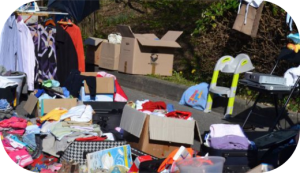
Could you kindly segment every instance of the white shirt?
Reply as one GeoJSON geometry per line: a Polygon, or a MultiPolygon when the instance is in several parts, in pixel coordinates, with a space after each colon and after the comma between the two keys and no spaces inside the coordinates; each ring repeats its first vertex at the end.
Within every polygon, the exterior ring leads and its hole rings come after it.
{"type": "Polygon", "coordinates": [[[15,16],[11,15],[7,20],[6,23],[5,23],[0,36],[0,65],[5,67],[7,71],[10,70],[15,71],[19,71],[23,72],[21,45],[16,21],[15,16]]]}
{"type": "Polygon", "coordinates": [[[34,44],[31,33],[29,29],[26,25],[22,19],[21,21],[17,23],[18,30],[20,41],[21,51],[22,55],[23,69],[27,76],[27,80],[28,90],[32,91],[34,90],[34,86],[35,62],[35,49],[34,44]]]}
{"type": "Polygon", "coordinates": [[[296,67],[294,67],[287,70],[284,75],[284,78],[286,78],[286,86],[294,86],[295,84],[295,83],[300,75],[300,66],[296,67]]]}

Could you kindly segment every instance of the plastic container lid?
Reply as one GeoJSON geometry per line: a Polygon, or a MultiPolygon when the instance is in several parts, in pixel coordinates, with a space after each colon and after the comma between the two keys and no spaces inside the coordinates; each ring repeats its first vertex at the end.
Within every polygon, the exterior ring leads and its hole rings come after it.
{"type": "Polygon", "coordinates": [[[225,160],[225,158],[217,156],[209,156],[207,157],[198,157],[185,159],[178,162],[176,162],[176,164],[178,167],[181,173],[222,173],[225,160]]]}

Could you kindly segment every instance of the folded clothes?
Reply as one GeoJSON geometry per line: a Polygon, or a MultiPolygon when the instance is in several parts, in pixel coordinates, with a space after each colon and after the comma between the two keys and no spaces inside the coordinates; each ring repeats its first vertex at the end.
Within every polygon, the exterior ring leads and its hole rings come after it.
{"type": "Polygon", "coordinates": [[[166,105],[165,102],[161,101],[155,102],[149,101],[142,104],[142,111],[146,111],[145,110],[153,112],[155,109],[166,109],[166,105]]]}
{"type": "Polygon", "coordinates": [[[36,134],[30,133],[32,134],[27,134],[22,137],[24,143],[26,143],[30,149],[31,148],[33,150],[35,150],[37,146],[36,144],[35,135],[36,134]]]}
{"type": "Polygon", "coordinates": [[[0,121],[0,127],[5,128],[9,128],[24,129],[27,127],[27,121],[24,119],[16,117],[11,117],[13,118],[7,119],[0,121]]]}
{"type": "Polygon", "coordinates": [[[6,99],[0,99],[0,109],[7,109],[9,106],[9,104],[6,99]]]}

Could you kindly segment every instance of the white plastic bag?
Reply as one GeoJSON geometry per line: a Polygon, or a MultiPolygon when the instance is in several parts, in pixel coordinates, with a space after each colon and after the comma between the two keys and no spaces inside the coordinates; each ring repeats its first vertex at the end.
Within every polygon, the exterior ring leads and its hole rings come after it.
{"type": "Polygon", "coordinates": [[[118,33],[114,33],[116,34],[110,34],[108,35],[108,39],[109,43],[116,44],[121,44],[122,38],[122,36],[118,33]]]}

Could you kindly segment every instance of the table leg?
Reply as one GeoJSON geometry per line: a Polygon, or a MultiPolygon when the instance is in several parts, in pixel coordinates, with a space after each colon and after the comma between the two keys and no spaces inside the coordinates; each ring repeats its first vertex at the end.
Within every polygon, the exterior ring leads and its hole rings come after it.
{"type": "Polygon", "coordinates": [[[247,117],[242,126],[243,129],[246,124],[249,118],[256,106],[256,105],[260,98],[261,94],[260,91],[252,107],[247,116],[247,117]]]}

